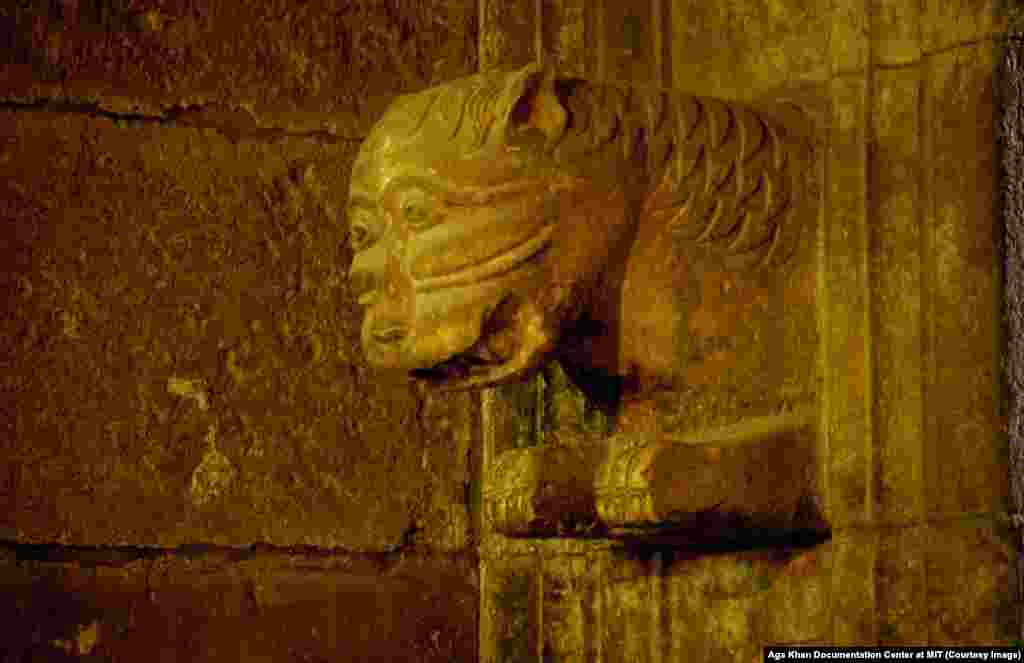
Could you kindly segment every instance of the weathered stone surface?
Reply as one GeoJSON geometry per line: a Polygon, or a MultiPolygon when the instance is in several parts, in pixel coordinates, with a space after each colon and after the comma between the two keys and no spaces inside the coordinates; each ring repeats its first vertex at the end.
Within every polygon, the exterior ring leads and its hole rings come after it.
{"type": "Polygon", "coordinates": [[[823,10],[820,0],[761,0],[738,2],[707,2],[703,0],[682,0],[671,3],[672,86],[677,89],[734,99],[753,99],[773,89],[800,83],[825,81],[828,73],[829,33],[842,18],[823,10]]]}
{"type": "Polygon", "coordinates": [[[830,542],[814,548],[798,548],[787,551],[763,563],[758,583],[766,588],[757,609],[756,630],[763,644],[776,643],[804,643],[819,642],[826,645],[831,641],[832,611],[832,550],[830,542]]]}
{"type": "MultiPolygon", "coordinates": [[[[874,572],[874,591],[878,620],[878,640],[880,644],[921,645],[928,644],[930,635],[929,602],[922,599],[928,596],[929,579],[927,573],[926,555],[932,553],[929,549],[929,525],[915,525],[883,530],[879,537],[874,572]]],[[[963,576],[952,576],[960,578],[956,583],[948,583],[959,588],[963,576]]]]}
{"type": "Polygon", "coordinates": [[[830,557],[833,642],[837,644],[974,644],[1007,642],[1015,637],[1016,617],[1009,578],[1013,549],[1010,530],[1001,518],[981,514],[902,527],[842,531],[834,534],[833,539],[820,550],[830,557]]]}
{"type": "Polygon", "coordinates": [[[1015,588],[1011,584],[1010,566],[1017,563],[1019,534],[1015,535],[1001,518],[984,515],[977,515],[948,520],[928,527],[924,539],[924,577],[927,588],[926,620],[929,625],[928,636],[930,642],[948,644],[977,644],[1008,641],[1019,637],[1017,606],[1013,604],[1015,588]]]}
{"type": "Polygon", "coordinates": [[[659,634],[653,627],[652,612],[660,607],[654,599],[651,589],[652,584],[660,581],[660,577],[647,556],[612,552],[603,554],[600,569],[601,586],[599,599],[602,603],[602,619],[599,637],[604,660],[616,663],[655,663],[656,659],[651,656],[658,651],[651,643],[659,634]]]}
{"type": "Polygon", "coordinates": [[[823,240],[822,306],[819,310],[825,335],[823,371],[823,433],[825,437],[826,489],[828,519],[835,528],[851,521],[868,517],[869,455],[872,442],[870,418],[870,320],[868,312],[867,234],[865,142],[868,136],[865,124],[866,82],[862,76],[835,78],[830,84],[833,110],[826,167],[828,175],[826,201],[828,217],[823,240]]]}
{"type": "Polygon", "coordinates": [[[925,0],[918,2],[902,0],[831,0],[829,49],[834,74],[841,75],[865,70],[870,56],[874,64],[897,66],[919,61],[922,56],[991,39],[1005,33],[1013,25],[1020,25],[1024,16],[1015,0],[925,0]]]}
{"type": "Polygon", "coordinates": [[[510,68],[524,65],[536,59],[537,55],[538,20],[535,2],[508,2],[504,0],[481,0],[480,5],[479,70],[484,71],[494,68],[510,68]]]}
{"type": "MultiPolygon", "coordinates": [[[[543,604],[526,612],[500,612],[496,616],[502,624],[513,618],[528,620],[520,644],[534,643],[521,653],[535,652],[539,637],[542,652],[559,660],[680,661],[753,660],[764,644],[828,642],[831,633],[830,544],[814,549],[791,547],[772,552],[719,550],[714,553],[661,549],[558,550],[542,545],[534,549],[535,561],[518,557],[486,557],[483,565],[501,577],[513,571],[528,574],[518,582],[541,591],[543,604]]],[[[518,660],[513,656],[503,658],[495,651],[497,661],[518,660]]]]}
{"type": "Polygon", "coordinates": [[[599,580],[591,559],[581,555],[552,557],[542,560],[541,585],[543,596],[543,629],[542,651],[544,656],[560,661],[581,661],[594,660],[600,650],[600,643],[596,633],[599,596],[599,580]]]}
{"type": "Polygon", "coordinates": [[[681,556],[667,566],[663,595],[669,636],[666,640],[666,660],[682,660],[707,661],[710,622],[704,617],[712,578],[706,569],[709,562],[704,559],[695,559],[691,556],[681,556]]]}
{"type": "Polygon", "coordinates": [[[870,12],[871,42],[873,65],[901,65],[919,60],[922,52],[922,11],[920,3],[903,0],[868,0],[868,8],[870,12]]]}
{"type": "Polygon", "coordinates": [[[13,41],[0,55],[0,98],[23,100],[52,99],[92,103],[113,112],[179,116],[198,115],[204,122],[219,121],[241,126],[275,127],[356,136],[365,132],[369,122],[396,93],[418,89],[475,70],[477,2],[466,0],[337,3],[327,0],[305,3],[235,0],[215,4],[193,1],[169,3],[140,1],[51,3],[44,0],[20,0],[0,7],[0,30],[13,41]]]}
{"type": "Polygon", "coordinates": [[[871,32],[869,21],[868,3],[863,0],[829,0],[830,17],[828,43],[828,56],[831,76],[851,74],[866,68],[869,54],[871,32]]]}
{"type": "Polygon", "coordinates": [[[925,234],[929,226],[925,221],[922,182],[921,112],[922,72],[919,66],[877,70],[871,101],[871,147],[867,172],[874,189],[868,204],[868,285],[871,315],[870,328],[871,371],[877,376],[871,388],[874,443],[872,465],[873,518],[906,523],[922,516],[926,512],[924,478],[931,404],[925,383],[934,363],[928,334],[933,320],[944,315],[929,308],[933,283],[925,266],[925,234]]]}
{"type": "Polygon", "coordinates": [[[824,368],[829,465],[829,515],[834,527],[866,518],[908,523],[927,513],[1005,510],[1007,485],[993,480],[1007,463],[1000,431],[998,363],[999,326],[997,237],[995,232],[991,44],[984,43],[930,57],[925,64],[896,69],[879,69],[869,78],[853,75],[834,79],[829,194],[830,223],[825,234],[823,328],[829,331],[824,368]]]}
{"type": "Polygon", "coordinates": [[[539,599],[540,586],[536,574],[539,567],[535,556],[519,555],[491,563],[481,562],[481,637],[480,658],[482,663],[501,663],[515,661],[526,661],[536,656],[539,649],[539,635],[538,631],[541,603],[539,599]]]}
{"type": "Polygon", "coordinates": [[[1007,511],[1007,457],[1001,403],[1000,355],[1001,351],[1001,272],[995,201],[995,138],[993,106],[994,49],[990,43],[981,43],[937,55],[929,60],[927,99],[926,185],[929,195],[925,224],[931,233],[925,244],[929,253],[926,276],[931,285],[931,350],[935,361],[929,373],[927,405],[931,411],[930,452],[924,474],[930,511],[944,513],[1007,511]]]}
{"type": "MultiPolygon", "coordinates": [[[[543,50],[546,61],[548,57],[561,73],[573,76],[586,77],[594,49],[586,46],[595,40],[592,34],[588,43],[587,20],[594,14],[586,0],[543,0],[541,21],[543,38],[543,50]]],[[[596,75],[591,71],[590,76],[596,75]]]]}
{"type": "Polygon", "coordinates": [[[922,28],[923,50],[930,53],[960,45],[968,45],[1005,33],[1009,29],[1015,28],[1019,30],[1024,16],[1021,5],[1017,0],[922,0],[922,28]]]}
{"type": "Polygon", "coordinates": [[[831,638],[836,645],[846,645],[875,642],[877,638],[878,620],[875,595],[876,591],[875,572],[878,544],[878,532],[870,529],[861,530],[852,529],[834,533],[830,543],[832,572],[830,590],[832,594],[832,614],[842,616],[833,620],[831,638]]]}
{"type": "MultiPolygon", "coordinates": [[[[515,577],[521,591],[518,602],[490,605],[490,618],[501,624],[515,624],[520,640],[502,644],[509,656],[483,660],[518,660],[510,652],[531,653],[539,650],[574,661],[597,655],[611,661],[683,661],[756,660],[763,645],[778,644],[872,645],[1004,643],[1014,637],[1015,620],[1008,572],[1012,553],[1007,526],[991,516],[901,527],[844,529],[822,544],[810,547],[795,540],[770,550],[598,547],[588,542],[507,541],[487,549],[482,564],[496,579],[515,577]]],[[[486,648],[491,633],[483,632],[481,641],[486,648]]]]}
{"type": "Polygon", "coordinates": [[[1009,453],[1011,502],[1013,512],[1024,512],[1024,128],[1019,121],[1024,105],[1024,43],[1008,40],[1001,47],[996,93],[999,104],[997,131],[1000,156],[999,194],[1004,237],[1004,267],[1003,271],[1005,332],[1006,340],[1004,356],[1007,388],[1006,410],[1009,453]]]}
{"type": "MultiPolygon", "coordinates": [[[[15,344],[0,354],[0,445],[9,451],[0,470],[0,535],[28,541],[174,543],[195,539],[376,548],[415,543],[459,548],[468,540],[465,507],[468,399],[419,394],[361,364],[352,296],[336,280],[339,302],[322,293],[348,265],[337,193],[344,186],[353,145],[253,133],[254,127],[280,127],[359,136],[392,94],[447,80],[472,69],[472,23],[477,3],[346,3],[345,7],[264,3],[155,9],[132,0],[116,12],[82,1],[78,17],[56,21],[58,2],[39,22],[0,8],[0,28],[12,25],[28,66],[0,68],[0,96],[94,102],[114,112],[158,113],[225,133],[49,115],[30,121],[18,114],[0,119],[0,205],[6,254],[0,287],[6,306],[0,333],[15,344]]],[[[664,2],[674,18],[670,35],[642,29],[641,66],[623,79],[633,83],[669,41],[676,88],[700,94],[751,100],[777,87],[844,74],[826,85],[832,101],[825,225],[810,243],[823,251],[820,278],[806,269],[786,287],[804,313],[740,366],[715,362],[717,347],[688,376],[698,388],[623,413],[622,424],[682,432],[823,397],[823,445],[833,540],[810,550],[768,553],[688,551],[661,558],[627,557],[577,541],[486,541],[506,556],[484,564],[497,583],[484,591],[483,641],[493,660],[758,660],[764,643],[988,643],[1014,635],[1008,568],[1014,552],[991,513],[1005,508],[1005,456],[997,413],[998,288],[992,191],[990,37],[1002,30],[997,0],[664,2]],[[922,525],[921,516],[980,510],[977,521],[922,525]],[[815,296],[821,337],[812,334],[815,296]]],[[[13,644],[36,659],[307,660],[382,657],[388,660],[474,660],[472,565],[429,562],[390,571],[299,555],[293,561],[148,559],[119,566],[7,560],[0,622],[28,639],[13,644]]],[[[545,376],[513,393],[525,417],[505,419],[502,445],[551,443],[561,431],[602,433],[577,392],[545,376]]],[[[594,3],[544,0],[540,21],[543,43],[568,74],[579,58],[615,69],[617,54],[597,51],[594,3]]],[[[484,64],[522,64],[535,58],[537,28],[531,2],[484,2],[484,64]]],[[[632,42],[627,13],[647,14],[647,3],[601,3],[607,44],[623,50],[632,42]]],[[[701,316],[696,327],[737,325],[745,299],[727,314],[701,316]]],[[[710,273],[702,296],[717,297],[734,283],[710,273]]]]}
{"type": "Polygon", "coordinates": [[[403,381],[368,372],[358,348],[358,313],[344,277],[350,257],[343,200],[355,144],[299,137],[270,142],[229,139],[215,131],[118,122],[59,113],[5,112],[0,119],[0,214],[6,262],[0,280],[4,295],[1,402],[6,454],[0,522],[5,537],[19,541],[167,546],[190,541],[245,545],[256,541],[364,549],[396,546],[413,540],[456,549],[465,544],[469,524],[464,506],[469,410],[463,397],[417,394],[403,381]]]}
{"type": "Polygon", "coordinates": [[[201,554],[194,557],[168,555],[114,563],[83,564],[70,561],[29,561],[6,550],[0,558],[0,582],[4,594],[0,610],[6,633],[0,651],[6,660],[198,661],[389,661],[470,663],[477,660],[475,621],[477,590],[475,563],[465,558],[406,557],[383,569],[370,558],[311,555],[256,554],[250,555],[201,554]]]}
{"type": "Polygon", "coordinates": [[[655,84],[661,82],[661,74],[656,65],[662,62],[664,54],[658,54],[655,49],[661,45],[656,36],[663,27],[660,20],[652,11],[652,2],[627,3],[623,2],[606,2],[603,24],[605,35],[602,44],[606,50],[606,76],[608,80],[629,84],[655,84]]]}

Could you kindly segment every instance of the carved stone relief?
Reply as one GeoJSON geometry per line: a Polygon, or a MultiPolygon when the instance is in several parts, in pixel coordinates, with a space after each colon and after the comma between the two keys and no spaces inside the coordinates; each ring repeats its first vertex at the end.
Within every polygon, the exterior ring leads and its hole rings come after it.
{"type": "Polygon", "coordinates": [[[557,444],[510,450],[500,455],[485,478],[484,501],[492,527],[510,536],[552,536],[660,537],[676,542],[697,543],[736,537],[742,532],[768,534],[783,531],[824,529],[814,499],[814,430],[811,411],[800,411],[788,414],[754,419],[708,432],[698,438],[671,438],[637,434],[617,435],[583,444],[557,444]]]}
{"type": "MultiPolygon", "coordinates": [[[[350,275],[365,311],[361,341],[370,363],[380,369],[407,371],[414,379],[445,389],[481,388],[526,379],[549,361],[558,361],[584,394],[610,408],[684,386],[688,378],[677,357],[699,350],[686,322],[711,296],[699,294],[706,276],[732,270],[749,275],[765,291],[793,253],[810,206],[803,190],[812,148],[809,121],[795,105],[779,104],[760,109],[654,89],[627,89],[559,76],[536,65],[513,72],[480,74],[397,99],[374,128],[354,165],[349,208],[350,240],[355,251],[350,275]]],[[[799,502],[811,493],[803,478],[771,500],[749,503],[732,495],[769,447],[801,477],[813,466],[813,445],[806,444],[806,421],[795,427],[784,415],[785,435],[774,429],[746,444],[670,439],[656,425],[531,449],[509,451],[495,461],[486,479],[485,502],[497,528],[509,534],[598,532],[608,535],[689,522],[691,514],[726,504],[743,523],[767,523],[780,513],[788,524],[799,502]],[[671,477],[684,471],[692,475],[683,494],[671,477]]],[[[752,344],[758,341],[757,321],[743,326],[752,344]]]]}

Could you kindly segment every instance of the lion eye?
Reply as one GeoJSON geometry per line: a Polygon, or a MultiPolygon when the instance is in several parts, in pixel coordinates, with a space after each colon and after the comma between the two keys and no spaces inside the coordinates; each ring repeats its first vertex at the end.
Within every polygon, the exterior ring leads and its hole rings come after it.
{"type": "Polygon", "coordinates": [[[349,230],[349,240],[352,247],[355,252],[361,251],[367,248],[373,244],[375,240],[375,235],[369,225],[364,219],[356,218],[351,222],[349,230]]]}
{"type": "Polygon", "coordinates": [[[414,202],[407,202],[402,205],[402,216],[406,223],[414,230],[422,230],[434,225],[435,217],[431,209],[422,203],[414,202]]]}

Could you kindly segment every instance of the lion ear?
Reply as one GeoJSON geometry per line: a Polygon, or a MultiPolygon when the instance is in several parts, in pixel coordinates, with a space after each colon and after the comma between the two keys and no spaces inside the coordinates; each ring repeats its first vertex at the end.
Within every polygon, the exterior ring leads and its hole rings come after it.
{"type": "Polygon", "coordinates": [[[551,146],[559,140],[566,129],[568,114],[555,89],[555,73],[552,69],[533,64],[513,74],[510,79],[502,98],[499,117],[504,121],[504,139],[511,143],[528,142],[539,133],[547,146],[551,146]]]}

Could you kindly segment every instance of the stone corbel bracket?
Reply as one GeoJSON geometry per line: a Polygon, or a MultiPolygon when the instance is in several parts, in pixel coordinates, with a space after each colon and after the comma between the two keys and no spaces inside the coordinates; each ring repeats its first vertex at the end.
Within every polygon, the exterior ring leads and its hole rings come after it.
{"type": "Polygon", "coordinates": [[[816,437],[812,412],[798,411],[743,422],[677,439],[652,435],[615,435],[603,441],[582,441],[506,451],[496,459],[485,479],[484,498],[485,512],[496,532],[514,537],[597,537],[650,540],[679,543],[703,543],[777,536],[800,531],[821,532],[828,530],[818,511],[816,437]]]}

